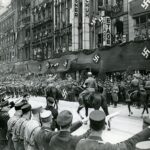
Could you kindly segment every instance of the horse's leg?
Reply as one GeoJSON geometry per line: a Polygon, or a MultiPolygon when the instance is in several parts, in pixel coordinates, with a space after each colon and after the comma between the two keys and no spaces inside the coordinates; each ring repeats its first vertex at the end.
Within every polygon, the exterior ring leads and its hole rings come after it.
{"type": "Polygon", "coordinates": [[[133,113],[131,110],[131,102],[128,102],[128,106],[129,114],[128,116],[132,115],[133,113]]]}
{"type": "Polygon", "coordinates": [[[80,115],[81,119],[85,119],[84,118],[80,113],[81,109],[82,111],[83,106],[80,105],[77,110],[77,113],[80,115]]]}
{"type": "Polygon", "coordinates": [[[85,107],[85,114],[87,118],[88,115],[88,107],[85,107]]]}

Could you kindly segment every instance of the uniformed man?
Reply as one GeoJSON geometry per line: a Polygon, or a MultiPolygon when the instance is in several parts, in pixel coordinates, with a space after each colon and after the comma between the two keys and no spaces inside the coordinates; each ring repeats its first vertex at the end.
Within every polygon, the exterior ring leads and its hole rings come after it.
{"type": "Polygon", "coordinates": [[[56,120],[58,115],[58,110],[54,108],[54,101],[55,103],[54,98],[50,97],[48,97],[46,98],[47,102],[46,110],[50,110],[52,114],[53,118],[52,117],[52,122],[51,129],[53,130],[58,129],[59,131],[59,127],[56,120]]]}
{"type": "Polygon", "coordinates": [[[24,104],[27,104],[29,100],[30,96],[28,93],[24,93],[22,101],[24,104]]]}
{"type": "Polygon", "coordinates": [[[8,130],[7,134],[8,140],[8,147],[10,150],[14,150],[14,145],[12,141],[12,138],[14,127],[17,122],[21,116],[22,114],[22,112],[21,107],[25,104],[21,102],[16,104],[15,105],[15,111],[16,111],[13,117],[10,118],[7,123],[8,130]]]}
{"type": "Polygon", "coordinates": [[[7,148],[8,141],[6,137],[7,131],[7,121],[9,120],[9,116],[8,111],[9,110],[8,105],[9,105],[8,101],[5,101],[1,103],[0,106],[0,149],[5,150],[5,148],[7,148]]]}
{"type": "Polygon", "coordinates": [[[71,126],[73,117],[71,112],[66,110],[63,111],[59,113],[57,118],[57,122],[60,127],[60,131],[56,134],[50,137],[49,149],[56,150],[54,149],[65,150],[75,150],[76,145],[80,139],[82,139],[84,137],[88,136],[89,132],[89,131],[84,134],[80,136],[75,136],[71,135],[71,126]]]}
{"type": "Polygon", "coordinates": [[[52,115],[51,111],[45,110],[40,114],[42,126],[40,130],[35,138],[35,140],[37,147],[38,150],[49,150],[49,138],[47,138],[48,135],[51,131],[52,115]]]}
{"type": "Polygon", "coordinates": [[[131,82],[131,88],[133,91],[138,90],[139,90],[139,83],[138,74],[134,74],[133,76],[133,80],[131,82]]]}
{"type": "Polygon", "coordinates": [[[83,97],[90,94],[91,93],[95,92],[95,89],[96,91],[98,87],[97,86],[96,80],[92,77],[92,73],[90,72],[88,72],[88,77],[85,81],[83,87],[87,88],[79,95],[80,102],[81,108],[82,106],[83,97]]]}
{"type": "Polygon", "coordinates": [[[91,111],[90,118],[90,123],[91,133],[87,138],[80,140],[78,144],[77,145],[76,150],[134,150],[135,148],[135,144],[141,141],[147,140],[150,136],[150,128],[147,128],[141,132],[137,134],[125,141],[120,143],[114,144],[112,144],[108,142],[107,143],[103,141],[101,137],[102,133],[105,128],[105,116],[104,112],[97,110],[92,112],[91,111]]]}
{"type": "Polygon", "coordinates": [[[34,136],[36,136],[36,134],[40,131],[41,127],[40,118],[40,113],[42,109],[42,107],[40,106],[35,106],[35,104],[32,108],[32,115],[33,115],[31,120],[28,121],[25,127],[24,136],[24,146],[25,150],[37,150],[37,146],[35,142],[34,136]]]}
{"type": "Polygon", "coordinates": [[[29,104],[27,104],[22,107],[21,108],[22,112],[22,116],[16,123],[14,127],[13,135],[12,139],[14,144],[15,150],[24,150],[24,142],[23,135],[20,134],[24,132],[21,130],[23,130],[22,126],[24,126],[31,118],[31,105],[29,104]]]}

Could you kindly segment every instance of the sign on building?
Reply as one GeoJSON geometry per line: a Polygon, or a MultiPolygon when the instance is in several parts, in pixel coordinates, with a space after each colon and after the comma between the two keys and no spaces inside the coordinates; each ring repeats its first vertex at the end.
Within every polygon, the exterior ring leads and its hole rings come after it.
{"type": "Polygon", "coordinates": [[[89,0],[85,0],[85,16],[89,16],[89,0]]]}
{"type": "Polygon", "coordinates": [[[104,17],[103,24],[103,46],[111,46],[111,21],[110,17],[104,17]]]}
{"type": "Polygon", "coordinates": [[[78,16],[79,5],[78,4],[78,0],[75,0],[74,7],[74,16],[78,16]]]}

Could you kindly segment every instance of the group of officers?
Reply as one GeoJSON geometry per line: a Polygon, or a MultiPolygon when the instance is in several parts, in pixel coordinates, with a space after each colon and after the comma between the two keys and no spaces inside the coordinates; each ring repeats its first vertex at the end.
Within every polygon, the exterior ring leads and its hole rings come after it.
{"type": "Polygon", "coordinates": [[[7,127],[7,132],[5,142],[0,139],[1,145],[0,150],[134,150],[136,143],[147,140],[150,136],[150,127],[146,126],[144,130],[130,138],[125,141],[116,144],[112,144],[108,142],[104,142],[101,136],[106,125],[105,120],[106,117],[103,111],[96,110],[91,112],[88,119],[86,118],[82,120],[73,123],[73,115],[71,111],[65,110],[59,112],[55,109],[53,105],[55,100],[51,97],[47,97],[47,105],[45,109],[42,106],[35,104],[31,106],[29,103],[29,95],[24,93],[23,99],[17,103],[5,101],[1,103],[0,107],[1,107],[0,125],[2,124],[0,133],[7,127]],[[72,135],[72,133],[83,125],[87,123],[89,120],[89,128],[86,133],[79,136],[72,135]],[[8,114],[10,108],[15,110],[15,112],[10,118],[8,114]]]}

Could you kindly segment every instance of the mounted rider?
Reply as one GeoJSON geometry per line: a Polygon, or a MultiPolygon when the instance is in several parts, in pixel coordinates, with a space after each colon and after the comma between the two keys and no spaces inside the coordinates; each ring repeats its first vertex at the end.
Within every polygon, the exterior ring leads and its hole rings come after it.
{"type": "Polygon", "coordinates": [[[133,77],[133,81],[132,79],[131,83],[130,87],[131,85],[131,90],[132,92],[137,91],[139,91],[139,84],[140,86],[139,78],[139,74],[134,74],[133,77]]]}
{"type": "Polygon", "coordinates": [[[88,77],[85,81],[83,85],[84,88],[85,86],[85,90],[79,95],[79,99],[82,100],[83,100],[83,97],[89,95],[90,97],[90,94],[94,93],[97,89],[98,88],[97,83],[95,79],[92,75],[92,72],[88,72],[87,76],[88,74],[88,77]]]}

